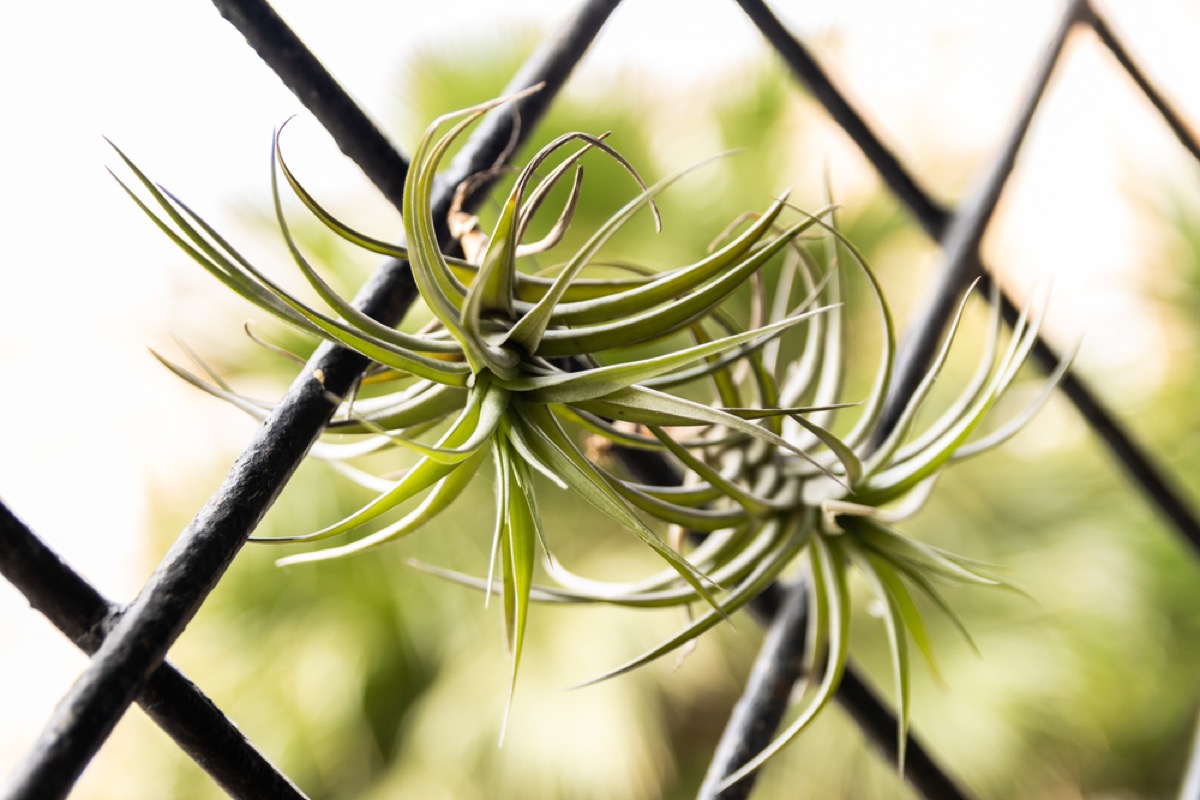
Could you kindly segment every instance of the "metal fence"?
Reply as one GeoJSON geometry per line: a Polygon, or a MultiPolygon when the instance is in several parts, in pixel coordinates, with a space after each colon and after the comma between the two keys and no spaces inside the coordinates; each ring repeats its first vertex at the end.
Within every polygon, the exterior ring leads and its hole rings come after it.
{"type": "MultiPolygon", "coordinates": [[[[231,468],[223,484],[178,539],[136,599],[126,607],[103,597],[0,504],[0,572],[45,616],[91,658],[88,668],[63,698],[34,747],[5,786],[8,800],[65,797],[132,701],[136,703],[232,796],[242,798],[303,798],[304,793],[274,767],[203,693],[164,658],[328,422],[334,408],[310,375],[320,369],[327,390],[344,396],[368,364],[358,355],[323,344],[231,468]]],[[[904,342],[890,404],[892,418],[920,379],[963,291],[972,281],[991,282],[979,246],[1063,47],[1078,29],[1089,28],[1146,96],[1184,149],[1200,161],[1200,143],[1127,53],[1104,19],[1084,0],[1068,1],[1002,146],[968,198],[952,210],[933,199],[762,0],[736,0],[796,78],[858,146],[920,227],[943,248],[942,266],[904,342]]],[[[263,0],[212,0],[217,7],[398,210],[408,163],[263,0]]],[[[769,741],[785,709],[784,699],[801,672],[805,612],[803,587],[781,584],[770,587],[752,604],[752,615],[770,630],[742,698],[732,716],[699,796],[730,798],[747,796],[753,784],[747,780],[719,794],[715,787],[769,741]]],[[[1069,373],[1060,387],[1150,505],[1200,554],[1200,520],[1173,481],[1081,379],[1069,373]]],[[[510,81],[509,92],[544,83],[544,89],[523,102],[518,136],[527,136],[568,78],[620,0],[585,0],[563,28],[546,40],[510,81]]],[[[850,664],[836,697],[884,758],[896,758],[895,716],[850,664]]],[[[398,323],[418,295],[405,263],[390,260],[380,268],[355,299],[360,308],[388,325],[398,323]]],[[[500,111],[485,118],[440,186],[449,187],[492,166],[513,135],[513,110],[500,111]]],[[[910,732],[905,778],[919,794],[932,799],[971,796],[910,732]]],[[[1034,354],[1041,367],[1052,370],[1061,356],[1040,341],[1034,354]]],[[[436,198],[435,218],[444,220],[452,197],[445,189],[436,198]]],[[[1021,302],[1001,292],[1004,317],[1011,323],[1021,302]]],[[[441,230],[443,243],[452,248],[448,231],[441,230]]],[[[1189,770],[1197,773],[1200,753],[1189,770]]]]}

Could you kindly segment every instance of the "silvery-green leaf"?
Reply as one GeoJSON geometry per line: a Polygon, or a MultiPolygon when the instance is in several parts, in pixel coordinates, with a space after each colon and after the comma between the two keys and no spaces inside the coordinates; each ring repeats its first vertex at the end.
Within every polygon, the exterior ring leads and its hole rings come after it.
{"type": "Polygon", "coordinates": [[[679,525],[689,530],[704,532],[714,531],[743,524],[750,519],[742,509],[709,510],[676,504],[644,493],[626,482],[611,476],[607,476],[611,484],[624,499],[641,510],[663,521],[679,525]]]}
{"type": "Polygon", "coordinates": [[[521,426],[525,440],[544,463],[551,467],[570,487],[596,508],[628,528],[661,557],[708,602],[715,607],[717,603],[706,583],[707,579],[679,554],[666,545],[632,510],[605,478],[575,446],[561,429],[551,413],[544,406],[516,401],[520,404],[515,422],[521,426]]]}
{"type": "Polygon", "coordinates": [[[373,549],[415,532],[443,511],[459,497],[477,471],[485,456],[484,451],[476,451],[472,456],[452,470],[438,482],[417,508],[400,520],[368,536],[345,545],[281,558],[276,563],[280,566],[334,559],[373,549]]]}
{"type": "MultiPolygon", "coordinates": [[[[647,187],[631,164],[600,139],[582,134],[568,134],[540,151],[547,154],[570,138],[581,138],[611,156],[635,179],[643,191],[596,231],[579,251],[569,260],[548,291],[509,331],[509,340],[523,347],[527,353],[538,351],[541,338],[549,322],[554,307],[563,299],[567,288],[611,235],[638,210],[648,204],[654,212],[656,227],[660,227],[657,209],[653,203],[653,196],[672,180],[660,182],[651,188],[647,187]]],[[[521,174],[531,174],[540,162],[536,156],[521,174]]],[[[518,188],[524,188],[518,180],[518,188]]]]}
{"type": "Polygon", "coordinates": [[[974,373],[953,402],[940,417],[917,437],[906,443],[896,452],[893,461],[898,464],[927,449],[955,424],[979,401],[987,387],[999,354],[999,344],[1003,325],[998,282],[992,281],[988,302],[991,309],[987,342],[982,351],[974,373]]]}
{"type": "Polygon", "coordinates": [[[917,415],[939,376],[948,356],[968,301],[976,283],[972,283],[963,295],[943,337],[942,343],[921,380],[907,400],[891,432],[868,458],[866,465],[866,474],[868,478],[889,462],[901,443],[908,435],[917,415]]]}
{"type": "MultiPolygon", "coordinates": [[[[287,314],[279,314],[273,305],[262,306],[283,319],[354,350],[384,365],[432,380],[455,385],[464,385],[467,379],[467,371],[464,365],[432,358],[366,334],[353,326],[318,313],[303,303],[255,268],[243,258],[201,218],[185,204],[168,194],[160,201],[167,207],[176,206],[196,223],[214,241],[233,258],[236,264],[218,253],[211,245],[204,244],[201,249],[219,261],[224,270],[222,274],[237,272],[252,279],[290,310],[287,314]],[[296,323],[297,314],[304,322],[296,323]]],[[[198,244],[206,240],[176,212],[172,219],[178,218],[188,234],[198,244]]]]}
{"type": "Polygon", "coordinates": [[[413,388],[417,391],[405,392],[403,397],[395,396],[384,396],[356,401],[353,406],[354,416],[346,415],[332,421],[328,427],[330,431],[351,434],[369,432],[368,428],[360,423],[358,419],[365,419],[375,426],[392,431],[406,429],[443,419],[459,410],[466,404],[468,392],[465,388],[430,382],[425,382],[413,388]]]}
{"type": "Polygon", "coordinates": [[[750,250],[769,230],[783,209],[787,194],[783,194],[761,217],[757,222],[718,251],[695,264],[668,271],[641,286],[627,289],[609,296],[585,301],[558,303],[551,318],[554,323],[573,326],[593,324],[646,311],[657,306],[674,301],[678,296],[726,271],[746,255],[750,250]]]}
{"type": "Polygon", "coordinates": [[[948,463],[956,451],[963,446],[994,404],[1009,387],[1037,340],[1037,333],[1043,308],[1028,324],[1024,324],[1024,313],[1014,329],[1013,339],[991,382],[974,405],[949,429],[923,452],[914,455],[908,460],[884,470],[866,481],[861,490],[856,491],[856,500],[871,505],[883,504],[903,495],[948,463]]]}
{"type": "MultiPolygon", "coordinates": [[[[693,289],[675,301],[634,315],[623,316],[611,322],[565,329],[547,329],[538,344],[538,353],[547,357],[568,356],[633,345],[658,339],[683,328],[702,318],[728,297],[787,244],[791,236],[798,235],[806,223],[801,223],[783,232],[769,244],[714,279],[693,289]]],[[[794,320],[806,316],[801,314],[790,318],[794,320]]],[[[773,325],[768,325],[759,330],[769,330],[773,325]]],[[[811,314],[824,309],[806,312],[811,314]]]]}
{"type": "MultiPolygon", "coordinates": [[[[252,539],[255,541],[286,542],[316,541],[345,533],[386,513],[448,475],[462,465],[443,463],[423,455],[391,489],[339,522],[307,535],[266,539],[252,539]]],[[[489,432],[479,425],[484,411],[484,401],[488,386],[471,391],[471,401],[448,430],[436,443],[439,448],[462,448],[470,442],[477,442],[476,449],[485,445],[489,432]]]]}
{"type": "MultiPolygon", "coordinates": [[[[736,586],[727,595],[721,609],[726,616],[741,608],[775,579],[782,570],[805,546],[812,538],[812,515],[808,515],[804,521],[791,520],[786,523],[776,520],[768,521],[767,526],[786,524],[791,526],[786,536],[782,537],[778,550],[769,556],[761,558],[754,570],[741,585],[736,586]]],[[[658,658],[675,650],[721,622],[721,617],[716,610],[709,610],[693,619],[689,624],[670,639],[621,665],[579,684],[575,688],[592,685],[632,671],[658,658]]]]}
{"type": "Polygon", "coordinates": [[[711,355],[715,355],[749,341],[778,335],[787,329],[824,310],[820,308],[802,313],[760,329],[694,346],[675,352],[631,362],[601,367],[578,373],[559,373],[550,375],[521,377],[501,382],[512,391],[526,392],[531,401],[542,403],[574,403],[601,398],[644,380],[682,367],[711,355]]]}
{"type": "Polygon", "coordinates": [[[170,361],[151,348],[150,353],[157,361],[186,382],[212,396],[225,401],[260,421],[264,420],[270,412],[271,404],[249,398],[204,380],[182,367],[170,361]]]}
{"type": "Polygon", "coordinates": [[[905,629],[918,647],[935,677],[941,680],[940,670],[937,665],[932,643],[922,615],[911,593],[901,577],[901,571],[876,553],[864,552],[864,557],[871,565],[876,576],[895,602],[897,611],[905,629]]]}
{"type": "MultiPolygon", "coordinates": [[[[899,591],[907,598],[906,590],[885,562],[870,553],[862,553],[857,563],[884,607],[883,617],[888,636],[898,708],[898,751],[897,762],[900,774],[904,771],[908,727],[911,703],[908,649],[906,625],[910,620],[901,608],[899,591]]],[[[923,634],[924,628],[917,614],[915,618],[923,634]]],[[[915,613],[915,605],[910,605],[910,610],[915,613]]]]}
{"type": "Polygon", "coordinates": [[[716,487],[751,514],[762,519],[789,510],[794,502],[794,498],[782,497],[778,499],[760,496],[730,480],[679,445],[659,427],[650,427],[653,434],[687,467],[710,485],[716,487]]]}
{"type": "Polygon", "coordinates": [[[863,545],[875,551],[892,563],[902,562],[923,567],[928,571],[963,582],[983,585],[1000,586],[1002,582],[968,568],[942,551],[923,543],[902,535],[870,517],[844,515],[838,517],[839,524],[849,532],[853,533],[863,545]]]}
{"type": "Polygon", "coordinates": [[[642,421],[652,415],[672,416],[681,420],[691,419],[693,425],[704,424],[720,425],[759,439],[767,443],[790,451],[814,465],[836,483],[843,484],[842,479],[817,462],[809,455],[770,431],[722,410],[638,386],[634,386],[606,397],[606,407],[614,411],[614,418],[627,419],[649,425],[656,423],[642,421]],[[646,417],[638,416],[644,412],[649,412],[646,417]]]}
{"type": "Polygon", "coordinates": [[[286,245],[300,271],[320,297],[340,316],[362,331],[376,338],[413,351],[428,352],[457,353],[460,349],[456,343],[406,334],[381,323],[362,312],[339,295],[317,272],[302,254],[291,233],[284,214],[278,184],[276,165],[283,166],[287,180],[303,199],[308,198],[312,205],[319,208],[299,186],[283,164],[277,134],[275,142],[275,158],[272,163],[271,186],[276,219],[286,245]]]}
{"type": "Polygon", "coordinates": [[[500,735],[502,741],[514,693],[528,621],[528,613],[534,563],[535,543],[539,537],[540,519],[528,480],[523,476],[521,461],[510,460],[516,491],[510,491],[506,533],[502,540],[502,557],[504,578],[507,640],[512,656],[512,675],[507,703],[500,735]]]}
{"type": "Polygon", "coordinates": [[[1045,379],[1042,389],[1032,402],[1020,413],[1004,425],[993,432],[958,448],[952,456],[952,461],[960,461],[1001,445],[1021,431],[1046,404],[1070,368],[1078,352],[1078,343],[1060,361],[1053,373],[1045,379]]]}
{"type": "Polygon", "coordinates": [[[821,681],[813,697],[787,729],[770,744],[727,778],[721,785],[721,790],[731,786],[759,768],[803,731],[828,703],[840,682],[848,655],[850,608],[846,570],[845,555],[837,538],[818,535],[810,539],[812,576],[817,602],[826,605],[829,620],[828,641],[828,654],[821,681]]]}
{"type": "Polygon", "coordinates": [[[439,463],[451,465],[459,463],[471,456],[481,447],[501,421],[509,401],[508,393],[497,387],[482,393],[479,418],[477,424],[477,433],[461,445],[452,447],[443,447],[435,445],[427,445],[414,439],[389,430],[360,415],[351,415],[368,431],[384,437],[402,447],[419,453],[439,463]]]}
{"type": "Polygon", "coordinates": [[[468,290],[451,270],[442,253],[433,217],[432,196],[437,168],[449,147],[462,132],[486,112],[504,103],[518,99],[521,94],[485,103],[437,118],[425,131],[413,154],[403,195],[405,234],[413,276],[423,299],[437,319],[463,344],[473,372],[478,372],[482,365],[476,361],[461,323],[461,311],[468,290]],[[446,134],[438,138],[437,133],[442,126],[451,122],[455,123],[446,134]]]}

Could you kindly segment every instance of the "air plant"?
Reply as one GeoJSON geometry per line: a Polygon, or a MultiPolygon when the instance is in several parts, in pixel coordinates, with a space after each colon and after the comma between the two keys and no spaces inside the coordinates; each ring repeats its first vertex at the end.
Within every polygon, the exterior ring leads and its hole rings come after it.
{"type": "MultiPolygon", "coordinates": [[[[314,542],[357,532],[424,492],[415,510],[345,545],[285,557],[280,564],[316,561],[369,550],[414,532],[449,507],[488,460],[495,474],[496,516],[490,572],[485,580],[421,564],[422,568],[501,596],[515,686],[530,601],[608,603],[633,607],[710,605],[669,641],[596,679],[625,673],[689,642],[742,607],[793,564],[807,570],[811,589],[810,654],[819,683],[799,717],[777,741],[730,780],[746,775],[801,731],[833,695],[846,661],[850,610],[848,570],[857,565],[883,601],[901,712],[901,744],[908,715],[908,636],[932,663],[929,640],[913,594],[923,594],[961,625],[932,583],[939,578],[991,585],[998,583],[972,562],[902,536],[889,523],[918,509],[946,465],[996,445],[1017,431],[1034,409],[987,437],[968,441],[995,402],[1007,390],[1036,337],[1040,314],[1024,315],[1002,355],[996,329],[977,375],[955,404],[919,436],[911,436],[915,418],[945,359],[954,330],[892,432],[877,429],[892,376],[894,336],[890,312],[869,267],[826,217],[792,209],[784,193],[762,212],[721,235],[705,259],[665,271],[629,266],[600,273],[599,250],[636,214],[646,208],[659,223],[655,197],[691,170],[648,185],[602,137],[570,132],[542,148],[518,174],[489,235],[481,236],[464,214],[454,215],[467,258],[449,258],[440,251],[431,204],[436,170],[457,136],[505,98],[438,118],[419,140],[405,185],[404,246],[387,243],[351,228],[326,211],[287,168],[276,136],[271,166],[276,219],[292,260],[332,313],[316,310],[256,268],[182,201],[154,182],[117,150],[148,198],[121,184],[160,229],[205,269],[249,302],[304,331],[361,353],[376,364],[366,380],[397,387],[375,396],[341,398],[329,431],[362,435],[362,442],[320,442],[313,452],[379,494],[346,518],[314,532],[269,541],[314,542]],[[341,238],[367,251],[408,260],[432,324],[407,334],[374,321],[336,293],[304,255],[284,218],[279,174],[310,213],[341,238]],[[535,476],[571,491],[632,532],[668,564],[661,573],[625,584],[573,575],[555,559],[534,492],[535,476]],[[852,430],[840,438],[829,432],[848,405],[841,397],[846,354],[838,251],[850,252],[879,306],[884,342],[877,378],[852,430]],[[641,189],[562,263],[547,273],[521,269],[531,256],[552,251],[570,224],[582,186],[580,159],[591,151],[614,159],[641,189]],[[579,442],[581,434],[636,452],[654,450],[670,458],[687,476],[680,486],[652,486],[620,476],[579,442]],[[365,474],[348,460],[391,446],[416,451],[417,461],[395,480],[365,474]],[[532,219],[570,172],[566,204],[544,240],[526,243],[532,219]],[[754,284],[757,312],[748,326],[727,308],[727,300],[748,283],[754,284]],[[693,340],[688,347],[623,361],[629,347],[657,346],[680,332],[693,340]],[[816,266],[801,238],[820,231],[831,256],[824,270],[816,266]],[[781,336],[803,336],[799,358],[782,364],[781,336]],[[647,518],[669,526],[673,547],[647,524],[647,518]],[[550,586],[533,582],[538,551],[550,586]],[[780,276],[768,289],[760,272],[769,264],[780,276]],[[713,402],[693,399],[703,389],[713,402]]],[[[210,370],[208,381],[164,360],[181,377],[261,418],[270,408],[238,394],[210,370]]]]}
{"type": "MultiPolygon", "coordinates": [[[[899,715],[898,740],[899,768],[903,770],[909,711],[909,640],[916,645],[936,676],[938,669],[917,596],[921,596],[941,610],[974,648],[969,632],[936,587],[938,581],[1017,588],[990,573],[984,565],[902,535],[891,526],[920,511],[946,467],[996,447],[1015,435],[1039,410],[1068,368],[1073,354],[1062,361],[1032,403],[1006,423],[984,435],[976,436],[988,414],[1010,387],[1035,344],[1049,295],[1024,307],[1005,347],[1001,348],[999,304],[993,291],[990,337],[973,377],[941,415],[917,434],[914,426],[944,366],[970,294],[965,295],[940,347],[916,389],[905,399],[894,426],[883,427],[883,413],[894,377],[895,336],[889,307],[865,260],[832,228],[828,228],[828,252],[846,248],[864,275],[881,317],[882,353],[873,386],[851,431],[836,438],[827,432],[846,407],[837,404],[846,363],[842,308],[837,304],[840,276],[834,272],[826,290],[830,311],[811,324],[801,357],[789,365],[778,364],[780,348],[772,341],[740,387],[754,386],[759,404],[792,407],[806,404],[829,409],[809,417],[766,417],[766,424],[808,455],[798,460],[789,451],[751,446],[732,452],[716,449],[705,458],[688,453],[655,428],[652,434],[693,473],[692,483],[724,486],[730,499],[744,507],[774,506],[773,521],[808,532],[803,558],[809,585],[808,674],[817,683],[808,701],[784,733],[725,781],[726,787],[749,775],[802,731],[833,697],[847,663],[850,607],[849,572],[856,567],[878,598],[889,642],[899,715]]],[[[663,645],[605,674],[602,678],[629,670],[689,640],[717,620],[707,613],[663,645]]],[[[802,252],[789,265],[811,287],[814,279],[802,252]]],[[[767,323],[776,318],[788,293],[786,272],[767,323]]]]}
{"type": "MultiPolygon", "coordinates": [[[[640,209],[648,206],[659,221],[653,197],[683,176],[683,172],[647,187],[630,165],[600,138],[580,133],[563,135],[542,149],[521,171],[490,236],[473,261],[445,258],[438,245],[431,208],[435,172],[448,148],[467,126],[501,101],[495,101],[436,119],[417,145],[406,184],[405,248],[365,236],[334,219],[303,189],[280,155],[277,136],[272,173],[276,215],[287,247],[297,266],[337,317],[314,310],[256,268],[182,201],[155,183],[117,150],[158,209],[121,183],[158,227],[198,263],[241,296],[296,327],[365,354],[403,388],[389,395],[350,403],[330,430],[365,434],[371,439],[353,452],[398,445],[419,452],[418,462],[359,511],[319,531],[273,541],[313,542],[355,531],[428,489],[422,504],[401,519],[347,545],[283,559],[281,563],[320,560],[370,549],[415,531],[452,503],[487,459],[495,469],[497,509],[492,561],[499,564],[507,634],[515,671],[519,663],[538,541],[556,574],[560,574],[545,537],[533,487],[534,473],[572,490],[638,536],[667,562],[688,589],[671,595],[676,603],[702,599],[720,610],[716,594],[731,549],[709,547],[686,558],[663,542],[634,509],[662,519],[712,529],[712,518],[727,524],[730,515],[700,513],[611,475],[587,459],[562,423],[605,417],[649,425],[693,426],[718,425],[776,448],[792,448],[783,438],[733,413],[665,392],[678,372],[716,357],[743,354],[824,311],[809,299],[772,324],[708,341],[699,327],[739,286],[815,222],[808,218],[775,235],[770,228],[785,206],[782,197],[751,227],[700,262],[663,273],[605,280],[580,279],[601,246],[640,209]],[[338,295],[307,261],[289,230],[279,197],[278,171],[315,216],[347,240],[370,251],[409,260],[421,297],[438,324],[422,334],[405,334],[372,320],[338,295]],[[582,169],[576,169],[567,206],[547,241],[527,247],[522,238],[548,193],[590,149],[609,155],[630,172],[643,190],[600,227],[552,278],[526,275],[517,269],[518,259],[552,245],[569,222],[581,187],[582,169]],[[685,349],[638,360],[606,364],[600,359],[610,351],[638,346],[687,329],[703,340],[685,349]],[[577,141],[582,144],[539,181],[538,170],[550,156],[577,141]],[[449,421],[433,444],[420,442],[416,434],[449,421]]],[[[208,387],[255,414],[265,410],[219,386],[208,387]]]]}
{"type": "MultiPolygon", "coordinates": [[[[626,445],[659,446],[689,470],[682,492],[719,496],[716,507],[741,508],[752,520],[745,551],[764,548],[754,568],[764,576],[781,572],[777,559],[799,562],[807,573],[810,604],[808,619],[808,676],[818,682],[795,719],[770,745],[725,780],[726,787],[750,774],[797,736],[829,702],[847,663],[850,609],[849,573],[856,567],[879,600],[889,642],[899,713],[899,769],[903,768],[909,712],[909,638],[937,674],[931,642],[916,598],[921,595],[942,611],[973,646],[966,628],[936,587],[939,580],[1015,589],[980,563],[906,537],[891,526],[920,511],[946,467],[1000,445],[1020,431],[1048,399],[1073,357],[1064,358],[1032,403],[1005,424],[982,436],[975,436],[990,411],[1011,386],[1037,340],[1048,297],[1029,301],[1013,328],[1006,347],[1001,348],[1001,320],[995,295],[988,342],[973,377],[939,417],[917,434],[914,426],[945,364],[971,292],[966,293],[940,347],[917,388],[905,401],[894,425],[883,428],[883,413],[894,376],[895,331],[889,306],[866,260],[831,224],[817,220],[825,235],[829,265],[821,275],[808,251],[794,244],[769,298],[759,285],[760,324],[769,325],[781,317],[796,287],[806,296],[817,290],[829,311],[810,321],[798,358],[783,364],[779,339],[714,372],[711,377],[721,403],[747,419],[760,413],[765,427],[794,445],[789,450],[762,446],[727,429],[710,428],[708,446],[689,449],[658,426],[648,426],[640,440],[626,445]],[[879,312],[882,348],[873,384],[849,432],[836,436],[828,432],[853,404],[839,403],[847,360],[838,255],[844,249],[863,276],[879,312]],[[790,411],[797,406],[822,409],[806,417],[790,411]],[[781,535],[792,544],[771,551],[781,535]]],[[[709,611],[694,617],[683,629],[662,644],[593,679],[588,684],[626,673],[681,647],[720,622],[720,614],[709,611]]],[[[745,593],[731,592],[722,610],[727,613],[749,602],[763,585],[747,580],[745,593]]],[[[560,590],[542,589],[545,599],[574,599],[560,590]]],[[[638,596],[639,586],[622,586],[626,603],[638,596]]]]}

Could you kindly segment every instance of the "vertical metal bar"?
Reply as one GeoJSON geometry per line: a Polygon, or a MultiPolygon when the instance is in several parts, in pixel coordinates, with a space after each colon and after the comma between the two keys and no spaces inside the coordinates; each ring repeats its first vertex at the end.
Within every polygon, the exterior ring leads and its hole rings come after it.
{"type": "MultiPolygon", "coordinates": [[[[166,661],[157,670],[137,698],[138,704],[176,743],[232,797],[247,800],[304,800],[305,795],[284,775],[274,767],[191,681],[166,661]]],[[[107,600],[54,553],[0,501],[0,571],[29,601],[32,608],[39,611],[85,653],[93,654],[104,639],[104,630],[122,611],[107,600]]]]}
{"type": "MultiPolygon", "coordinates": [[[[13,800],[65,797],[83,770],[207,596],[312,445],[335,409],[327,394],[344,395],[366,366],[365,357],[324,344],[320,347],[275,410],[261,426],[220,487],[173,546],[151,578],[95,654],[89,666],[58,705],[34,747],[11,778],[4,797],[13,800]],[[319,369],[324,380],[318,382],[312,375],[319,369]]],[[[525,72],[531,83],[543,83],[544,103],[554,97],[619,0],[588,0],[554,39],[572,43],[570,47],[543,47],[534,57],[542,73],[525,72]]],[[[416,297],[410,270],[402,262],[388,262],[377,272],[355,299],[360,308],[382,321],[395,323],[416,297]]],[[[504,150],[490,151],[496,140],[475,135],[464,147],[475,154],[466,163],[493,164],[504,150]]],[[[439,186],[436,207],[448,205],[453,188],[449,183],[439,186]]],[[[535,117],[527,107],[523,112],[522,136],[534,126],[535,117]]]]}

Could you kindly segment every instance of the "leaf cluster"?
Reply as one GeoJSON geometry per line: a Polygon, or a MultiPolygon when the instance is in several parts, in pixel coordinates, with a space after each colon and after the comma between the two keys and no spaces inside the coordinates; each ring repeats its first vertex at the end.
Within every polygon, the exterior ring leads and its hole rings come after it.
{"type": "MultiPolygon", "coordinates": [[[[952,406],[917,435],[914,425],[948,355],[954,328],[892,431],[879,430],[883,405],[893,378],[895,337],[891,313],[870,267],[834,225],[832,207],[813,215],[793,208],[785,191],[761,212],[733,221],[702,260],[665,270],[603,260],[602,247],[639,211],[658,217],[655,198],[701,164],[648,185],[603,136],[569,132],[546,145],[520,170],[489,233],[456,208],[450,222],[467,256],[448,258],[438,243],[432,200],[440,164],[465,130],[489,110],[520,96],[489,102],[435,119],[416,146],[405,189],[404,245],[393,244],[355,230],[325,210],[288,168],[276,139],[271,172],[275,214],[288,254],[328,310],[308,304],[248,261],[185,203],[150,179],[118,149],[141,191],[121,184],[157,227],[208,272],[252,304],[308,334],[360,352],[375,364],[362,381],[372,396],[342,398],[329,430],[341,439],[320,443],[313,452],[377,493],[368,504],[329,526],[272,542],[311,542],[357,534],[348,544],[285,557],[280,563],[315,561],[363,552],[416,532],[453,504],[480,470],[491,464],[496,500],[491,564],[485,579],[419,566],[500,596],[515,685],[531,601],[652,607],[706,605],[671,639],[595,679],[611,678],[678,649],[741,608],[791,566],[807,571],[812,598],[809,635],[814,687],[795,721],[777,741],[730,780],[745,776],[792,739],[828,704],[846,663],[851,612],[849,572],[857,567],[882,602],[901,711],[900,743],[908,717],[908,640],[933,664],[932,650],[916,598],[922,595],[962,626],[935,586],[941,580],[998,585],[978,564],[905,537],[890,524],[918,510],[946,466],[1007,440],[1034,413],[1066,365],[1029,410],[986,436],[973,439],[985,417],[1010,386],[1035,341],[1042,311],[1026,311],[1005,348],[1000,348],[999,318],[975,376],[952,406]],[[337,236],[359,249],[407,260],[432,323],[414,334],[375,322],[334,290],[297,244],[283,210],[280,176],[308,211],[337,236]],[[629,582],[600,581],[574,574],[557,560],[538,505],[538,477],[577,495],[638,538],[666,563],[663,572],[629,582]],[[573,218],[583,186],[585,156],[610,158],[629,174],[639,191],[563,260],[539,270],[534,257],[554,254],[573,218]],[[845,272],[863,275],[878,310],[884,346],[869,395],[863,404],[845,403],[845,272]],[[656,452],[671,458],[687,477],[680,487],[649,486],[620,476],[587,442],[656,452]],[[394,448],[416,453],[416,462],[397,476],[367,474],[353,463],[363,455],[394,448]],[[566,200],[541,240],[527,241],[531,225],[559,185],[569,186],[566,200]],[[750,286],[750,319],[730,311],[730,300],[750,286]],[[420,496],[419,505],[368,534],[359,533],[420,496]],[[833,435],[838,418],[852,406],[858,415],[848,434],[833,435]],[[799,340],[798,357],[783,359],[785,336],[799,340]],[[682,335],[691,343],[672,351],[663,344],[682,335]],[[698,533],[700,543],[688,548],[683,531],[698,533]],[[547,584],[535,580],[539,556],[547,584]]],[[[239,394],[209,370],[207,380],[163,360],[179,376],[261,418],[270,407],[239,394]]]]}

